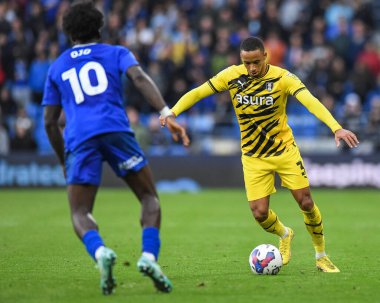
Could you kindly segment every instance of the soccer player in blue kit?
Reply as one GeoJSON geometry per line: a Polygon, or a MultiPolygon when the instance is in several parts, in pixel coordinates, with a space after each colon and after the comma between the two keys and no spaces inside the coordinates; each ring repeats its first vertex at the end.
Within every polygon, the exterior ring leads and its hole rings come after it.
{"type": "MultiPolygon", "coordinates": [[[[115,252],[110,248],[106,247],[98,231],[98,227],[92,215],[96,193],[101,180],[102,162],[107,161],[117,175],[126,182],[140,201],[142,208],[140,221],[142,228],[142,254],[137,263],[138,270],[151,278],[159,291],[168,292],[172,291],[172,283],[163,273],[157,262],[160,246],[159,232],[161,217],[161,212],[158,197],[148,163],[131,130],[123,105],[121,75],[125,73],[148,102],[164,116],[170,112],[156,86],[151,79],[142,69],[132,53],[127,48],[98,43],[100,36],[100,30],[103,25],[103,15],[91,2],[74,4],[65,14],[63,20],[63,29],[75,46],[62,53],[58,59],[51,65],[46,81],[43,99],[45,130],[65,172],[72,221],[76,233],[82,241],[91,257],[96,261],[100,271],[100,284],[103,294],[107,295],[112,293],[116,285],[112,271],[116,258],[115,252]],[[65,112],[66,122],[63,137],[60,131],[58,121],[62,108],[65,112]]],[[[177,124],[174,119],[168,119],[168,127],[175,141],[181,139],[186,147],[189,143],[189,139],[184,128],[177,124]]]]}

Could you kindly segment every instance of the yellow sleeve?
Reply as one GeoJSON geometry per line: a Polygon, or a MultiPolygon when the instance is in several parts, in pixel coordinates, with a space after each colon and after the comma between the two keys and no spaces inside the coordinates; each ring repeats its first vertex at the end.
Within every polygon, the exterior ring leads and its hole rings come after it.
{"type": "Polygon", "coordinates": [[[287,95],[292,95],[296,97],[297,94],[302,91],[306,89],[305,85],[302,82],[297,76],[287,71],[287,72],[282,78],[282,80],[285,86],[285,91],[287,95]]]}
{"type": "Polygon", "coordinates": [[[207,82],[188,92],[180,98],[180,99],[171,110],[174,114],[176,116],[177,116],[191,107],[196,103],[202,99],[206,97],[215,93],[215,92],[211,86],[209,85],[209,81],[207,81],[207,82]]]}
{"type": "Polygon", "coordinates": [[[228,67],[220,72],[212,78],[203,84],[196,88],[183,95],[180,99],[171,110],[175,116],[177,116],[191,107],[196,103],[207,96],[227,90],[228,90],[228,81],[231,67],[228,67]]]}
{"type": "Polygon", "coordinates": [[[230,78],[231,70],[232,67],[228,67],[217,74],[213,77],[207,81],[208,84],[215,93],[223,92],[224,91],[228,90],[228,82],[230,78]]]}
{"type": "Polygon", "coordinates": [[[320,120],[326,124],[332,131],[334,133],[338,130],[342,128],[341,126],[334,118],[324,105],[320,103],[318,99],[314,97],[297,76],[289,72],[288,72],[282,77],[285,86],[285,90],[288,95],[292,95],[298,99],[306,108],[320,120]]]}
{"type": "Polygon", "coordinates": [[[332,131],[334,134],[337,130],[342,129],[342,127],[334,118],[328,110],[323,104],[319,102],[319,100],[312,95],[309,90],[305,88],[297,93],[295,97],[313,114],[320,120],[326,124],[332,131]]]}

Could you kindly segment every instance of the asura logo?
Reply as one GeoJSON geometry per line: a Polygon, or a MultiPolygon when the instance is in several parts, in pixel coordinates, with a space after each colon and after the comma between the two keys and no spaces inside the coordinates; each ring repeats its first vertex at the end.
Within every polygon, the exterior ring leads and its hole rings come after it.
{"type": "Polygon", "coordinates": [[[269,106],[274,104],[274,100],[272,96],[257,96],[243,95],[237,94],[236,97],[237,101],[239,104],[250,105],[265,105],[269,106]]]}

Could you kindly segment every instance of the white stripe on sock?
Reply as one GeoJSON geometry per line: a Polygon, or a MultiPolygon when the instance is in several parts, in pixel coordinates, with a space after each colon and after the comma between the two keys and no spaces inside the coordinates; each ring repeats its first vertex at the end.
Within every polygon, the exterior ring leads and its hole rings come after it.
{"type": "Polygon", "coordinates": [[[103,251],[105,247],[103,246],[101,246],[96,250],[95,255],[95,259],[98,260],[103,251]]]}
{"type": "Polygon", "coordinates": [[[141,254],[147,258],[152,261],[156,261],[155,257],[152,253],[146,252],[144,252],[141,254]]]}
{"type": "Polygon", "coordinates": [[[316,252],[315,257],[317,260],[327,255],[326,254],[325,252],[320,252],[318,253],[317,254],[316,252]]]}
{"type": "Polygon", "coordinates": [[[285,227],[285,232],[281,237],[281,239],[283,239],[289,235],[289,231],[287,227],[285,227]]]}

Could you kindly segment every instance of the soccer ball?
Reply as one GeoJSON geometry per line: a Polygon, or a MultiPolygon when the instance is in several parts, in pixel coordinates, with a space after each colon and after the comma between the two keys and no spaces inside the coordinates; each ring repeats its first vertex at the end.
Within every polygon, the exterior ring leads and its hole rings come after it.
{"type": "Polygon", "coordinates": [[[280,270],[283,264],[281,255],[278,249],[274,246],[270,244],[261,244],[253,249],[249,257],[249,262],[251,269],[255,274],[276,275],[280,270]]]}

